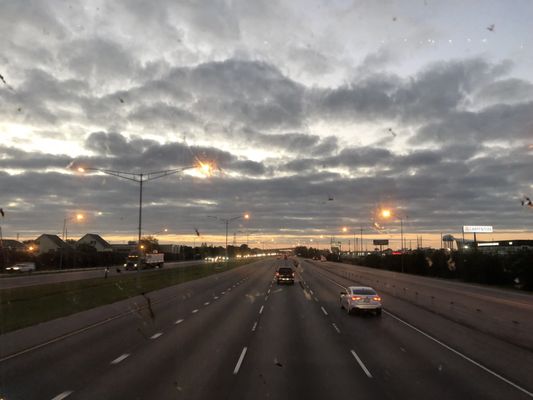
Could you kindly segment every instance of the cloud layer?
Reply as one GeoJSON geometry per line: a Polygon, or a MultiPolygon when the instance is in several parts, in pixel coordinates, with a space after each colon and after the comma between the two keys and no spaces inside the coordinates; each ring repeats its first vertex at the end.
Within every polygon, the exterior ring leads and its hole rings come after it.
{"type": "MultiPolygon", "coordinates": [[[[531,193],[533,118],[533,83],[520,72],[524,58],[461,52],[431,56],[421,49],[417,63],[407,69],[414,36],[431,33],[438,41],[442,34],[437,21],[431,30],[421,23],[409,28],[399,16],[405,48],[394,47],[393,37],[357,52],[343,44],[345,17],[360,11],[376,22],[382,17],[375,8],[316,3],[316,8],[298,18],[296,5],[271,2],[211,2],[210,7],[161,1],[149,7],[139,2],[92,3],[82,10],[79,4],[9,3],[0,18],[0,33],[9,39],[1,43],[2,75],[7,83],[0,85],[0,128],[4,139],[0,147],[0,206],[8,211],[3,226],[8,235],[59,231],[64,215],[83,210],[93,214],[85,229],[127,236],[135,231],[138,202],[138,185],[103,174],[78,175],[70,167],[77,165],[138,173],[171,169],[194,164],[198,159],[214,161],[220,170],[208,180],[188,174],[170,176],[145,185],[145,231],[159,231],[164,225],[177,233],[192,233],[195,226],[208,233],[220,232],[220,226],[207,219],[208,215],[232,216],[251,211],[253,218],[244,228],[267,235],[298,234],[334,234],[343,225],[370,229],[376,208],[386,206],[408,219],[411,232],[457,231],[464,224],[490,224],[501,230],[528,230],[531,214],[519,204],[520,195],[531,193]],[[340,26],[332,28],[319,19],[335,15],[340,26]]],[[[391,232],[396,230],[396,222],[388,223],[391,232]]]]}

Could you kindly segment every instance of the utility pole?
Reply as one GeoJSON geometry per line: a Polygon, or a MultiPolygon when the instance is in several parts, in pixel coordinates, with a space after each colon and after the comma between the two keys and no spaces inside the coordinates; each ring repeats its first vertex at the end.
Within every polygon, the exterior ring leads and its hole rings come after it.
{"type": "Polygon", "coordinates": [[[363,228],[361,225],[360,230],[360,239],[361,253],[363,253],[363,228]]]}

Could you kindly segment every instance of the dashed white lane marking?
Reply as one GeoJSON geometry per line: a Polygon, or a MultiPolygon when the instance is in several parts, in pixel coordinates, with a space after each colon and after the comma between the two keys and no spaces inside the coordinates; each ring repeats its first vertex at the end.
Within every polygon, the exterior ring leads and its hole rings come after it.
{"type": "Polygon", "coordinates": [[[267,294],[270,294],[271,290],[272,289],[268,289],[267,294]]]}
{"type": "Polygon", "coordinates": [[[384,310],[383,312],[388,315],[416,331],[431,340],[464,359],[469,362],[485,371],[494,376],[518,390],[522,392],[528,396],[533,398],[533,393],[525,389],[518,385],[495,372],[474,360],[442,342],[407,322],[392,314],[384,310]]]}
{"type": "Polygon", "coordinates": [[[337,332],[338,333],[340,334],[341,333],[339,329],[335,323],[332,323],[332,324],[334,328],[337,332]]]}
{"type": "Polygon", "coordinates": [[[196,309],[192,310],[192,312],[193,314],[198,312],[200,310],[197,309],[196,309]]]}
{"type": "Polygon", "coordinates": [[[371,374],[362,361],[358,356],[354,350],[351,350],[352,355],[353,355],[360,366],[367,376],[367,377],[372,378],[372,376],[371,374]]]}
{"type": "Polygon", "coordinates": [[[327,311],[325,310],[323,306],[321,306],[321,309],[326,316],[328,315],[327,311]]]}
{"type": "Polygon", "coordinates": [[[220,295],[225,295],[225,291],[224,291],[220,293],[222,294],[220,295]]]}
{"type": "Polygon", "coordinates": [[[267,296],[269,295],[265,296],[264,300],[267,301],[269,296],[267,296]]]}
{"type": "Polygon", "coordinates": [[[313,298],[317,303],[319,301],[318,298],[314,297],[313,298]]]}
{"type": "Polygon", "coordinates": [[[216,300],[220,298],[218,296],[214,296],[213,299],[216,300]]]}
{"type": "Polygon", "coordinates": [[[259,314],[262,314],[264,307],[264,305],[262,305],[259,311],[259,314]]]}
{"type": "Polygon", "coordinates": [[[60,400],[64,399],[69,396],[69,395],[73,393],[73,391],[65,391],[54,397],[52,400],[60,400]]]}
{"type": "Polygon", "coordinates": [[[257,321],[255,322],[254,323],[254,324],[252,328],[252,332],[256,330],[257,325],[257,321]]]}
{"type": "Polygon", "coordinates": [[[233,373],[235,375],[238,373],[244,358],[247,351],[247,347],[244,347],[238,360],[234,370],[233,373]]]}
{"type": "Polygon", "coordinates": [[[151,336],[150,339],[154,340],[160,337],[160,335],[161,337],[163,333],[159,332],[160,333],[157,333],[151,336]]]}
{"type": "Polygon", "coordinates": [[[314,294],[313,290],[309,290],[309,291],[313,296],[314,294]]]}
{"type": "Polygon", "coordinates": [[[181,323],[185,320],[183,319],[179,319],[173,324],[177,324],[176,325],[181,323]]]}
{"type": "Polygon", "coordinates": [[[125,353],[120,356],[112,361],[111,362],[112,365],[117,364],[126,359],[131,354],[125,353]]]}
{"type": "Polygon", "coordinates": [[[227,290],[228,292],[232,290],[233,289],[229,288],[227,290]]]}
{"type": "Polygon", "coordinates": [[[205,301],[204,306],[208,306],[210,303],[211,302],[206,302],[205,301]]]}

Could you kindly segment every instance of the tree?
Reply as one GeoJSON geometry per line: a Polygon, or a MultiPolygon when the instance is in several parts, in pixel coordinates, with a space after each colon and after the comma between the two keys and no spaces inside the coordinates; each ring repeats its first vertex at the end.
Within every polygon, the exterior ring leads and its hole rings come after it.
{"type": "Polygon", "coordinates": [[[158,239],[152,235],[148,235],[141,238],[140,245],[145,247],[143,248],[146,253],[150,253],[154,251],[154,250],[158,251],[160,250],[159,245],[158,239]]]}

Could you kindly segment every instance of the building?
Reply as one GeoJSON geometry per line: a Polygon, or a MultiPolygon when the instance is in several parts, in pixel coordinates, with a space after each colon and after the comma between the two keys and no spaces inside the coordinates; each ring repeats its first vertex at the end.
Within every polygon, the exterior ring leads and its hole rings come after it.
{"type": "Polygon", "coordinates": [[[168,254],[179,254],[181,246],[176,244],[160,244],[159,247],[160,252],[162,252],[168,254]]]}
{"type": "Polygon", "coordinates": [[[126,244],[110,244],[111,247],[114,252],[121,254],[127,255],[131,252],[137,249],[137,242],[131,242],[131,241],[126,244]]]}
{"type": "Polygon", "coordinates": [[[479,251],[485,253],[489,253],[506,254],[513,253],[525,250],[533,250],[533,240],[515,240],[493,241],[479,241],[475,242],[470,240],[466,240],[456,239],[458,249],[466,251],[471,250],[475,248],[479,251]]]}
{"type": "Polygon", "coordinates": [[[26,251],[26,246],[22,243],[16,240],[8,239],[2,239],[0,248],[1,247],[9,251],[22,252],[26,251]]]}
{"type": "Polygon", "coordinates": [[[56,235],[47,234],[43,234],[37,238],[35,242],[38,248],[38,255],[43,254],[51,252],[55,252],[61,250],[61,249],[66,250],[71,248],[69,244],[65,242],[56,235]]]}
{"type": "Polygon", "coordinates": [[[112,246],[105,240],[101,236],[97,234],[88,233],[81,238],[77,241],[77,245],[84,244],[91,246],[95,248],[97,252],[112,252],[113,250],[112,246]]]}

